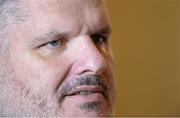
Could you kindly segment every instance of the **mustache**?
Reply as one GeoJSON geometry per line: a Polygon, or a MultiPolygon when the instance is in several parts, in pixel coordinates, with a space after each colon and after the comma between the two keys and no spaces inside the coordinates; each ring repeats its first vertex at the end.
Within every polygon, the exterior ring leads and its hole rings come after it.
{"type": "Polygon", "coordinates": [[[110,90],[110,87],[106,80],[101,77],[102,76],[96,75],[83,75],[85,76],[80,76],[76,78],[71,79],[71,81],[66,82],[63,86],[62,84],[62,88],[61,86],[58,93],[59,93],[60,100],[61,100],[69,93],[74,90],[78,87],[86,85],[87,86],[96,86],[101,88],[102,90],[102,92],[105,98],[108,98],[108,93],[107,95],[109,88],[110,90]]]}

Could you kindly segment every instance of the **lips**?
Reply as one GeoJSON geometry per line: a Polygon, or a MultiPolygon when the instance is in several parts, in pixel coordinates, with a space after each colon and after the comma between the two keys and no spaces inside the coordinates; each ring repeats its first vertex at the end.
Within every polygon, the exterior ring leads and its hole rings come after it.
{"type": "Polygon", "coordinates": [[[83,96],[87,95],[85,96],[90,95],[97,93],[104,95],[104,92],[102,88],[98,86],[89,86],[85,85],[87,86],[81,86],[74,89],[67,93],[65,96],[70,96],[81,95],[85,95],[83,96]]]}

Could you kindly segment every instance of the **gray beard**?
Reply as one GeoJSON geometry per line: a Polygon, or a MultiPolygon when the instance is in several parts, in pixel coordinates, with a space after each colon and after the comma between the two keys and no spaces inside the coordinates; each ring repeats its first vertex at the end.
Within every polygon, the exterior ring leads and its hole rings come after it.
{"type": "MultiPolygon", "coordinates": [[[[0,116],[15,116],[20,117],[24,116],[29,117],[27,116],[35,117],[40,116],[38,117],[45,116],[60,116],[63,114],[56,114],[60,112],[55,111],[55,109],[59,109],[57,107],[58,104],[56,100],[49,100],[47,100],[51,98],[46,97],[48,96],[38,95],[30,94],[29,92],[27,95],[27,91],[26,89],[22,89],[17,88],[13,89],[14,87],[7,87],[6,84],[2,85],[0,84],[1,87],[3,87],[3,91],[0,92],[0,116]],[[51,101],[51,103],[48,102],[51,101]],[[17,90],[19,89],[19,91],[17,90]]],[[[8,85],[10,86],[10,84],[8,85]]]]}
{"type": "MultiPolygon", "coordinates": [[[[0,65],[0,111],[0,117],[15,117],[13,116],[20,117],[24,117],[22,116],[31,117],[45,117],[66,116],[62,110],[61,112],[59,100],[57,96],[53,96],[47,95],[47,92],[45,91],[36,91],[36,93],[35,93],[28,88],[27,88],[24,86],[19,86],[17,81],[16,80],[15,74],[12,68],[12,66],[5,65],[3,66],[0,65]]],[[[83,105],[83,104],[78,106],[79,108],[84,109],[90,110],[94,109],[98,109],[99,105],[99,103],[88,103],[83,105]]],[[[109,98],[112,99],[109,101],[113,101],[113,98],[109,98]]],[[[110,111],[110,116],[112,113],[112,111],[110,111]]]]}
{"type": "MultiPolygon", "coordinates": [[[[2,89],[0,92],[0,117],[15,117],[13,116],[20,117],[51,117],[62,116],[66,116],[63,111],[61,111],[59,104],[60,106],[60,104],[56,96],[53,96],[49,97],[46,92],[37,92],[40,94],[36,94],[32,93],[29,89],[24,88],[20,88],[16,86],[15,82],[6,78],[7,79],[2,79],[2,76],[1,79],[6,81],[0,82],[0,86],[2,89]]],[[[93,103],[80,104],[76,107],[78,107],[83,110],[90,110],[90,111],[94,110],[98,110],[100,103],[95,103],[91,102],[93,103]]],[[[111,110],[109,114],[110,116],[112,115],[112,111],[111,110]]]]}
{"type": "Polygon", "coordinates": [[[5,67],[7,67],[7,65],[5,66],[0,66],[4,68],[0,68],[0,111],[0,117],[11,117],[15,116],[19,117],[26,116],[26,117],[31,116],[31,117],[36,116],[36,117],[39,116],[63,116],[63,114],[57,114],[60,113],[56,111],[59,103],[56,102],[58,102],[56,99],[52,100],[53,97],[51,95],[51,98],[46,95],[47,93],[40,91],[41,95],[37,94],[38,93],[33,93],[28,89],[24,87],[16,86],[18,85],[16,81],[15,80],[15,75],[13,70],[5,67]],[[50,100],[51,102],[51,103],[49,102],[50,100]]]}

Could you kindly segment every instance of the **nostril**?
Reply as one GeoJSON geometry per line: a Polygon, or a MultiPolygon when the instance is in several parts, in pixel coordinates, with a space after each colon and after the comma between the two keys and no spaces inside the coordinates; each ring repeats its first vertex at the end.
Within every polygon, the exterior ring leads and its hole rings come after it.
{"type": "Polygon", "coordinates": [[[101,58],[98,62],[98,59],[90,58],[86,58],[82,57],[77,59],[76,58],[76,62],[75,60],[72,67],[72,71],[77,74],[79,75],[88,74],[101,74],[106,70],[107,66],[105,59],[102,57],[101,58]]]}

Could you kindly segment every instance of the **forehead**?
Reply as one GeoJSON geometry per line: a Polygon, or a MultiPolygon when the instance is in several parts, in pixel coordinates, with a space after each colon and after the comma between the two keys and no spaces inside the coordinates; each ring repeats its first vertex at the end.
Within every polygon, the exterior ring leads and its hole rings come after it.
{"type": "MultiPolygon", "coordinates": [[[[99,13],[103,11],[104,13],[105,8],[104,4],[104,0],[30,0],[26,3],[28,3],[28,6],[31,11],[31,13],[35,13],[35,15],[42,13],[44,15],[58,15],[62,17],[60,18],[64,18],[72,16],[75,18],[77,18],[79,16],[81,17],[85,15],[89,11],[99,13]],[[76,15],[76,17],[74,16],[72,15],[76,15]]],[[[88,15],[90,15],[89,13],[88,15]]]]}
{"type": "MultiPolygon", "coordinates": [[[[109,21],[108,19],[104,0],[25,0],[26,5],[28,8],[30,12],[29,17],[27,20],[26,25],[29,27],[26,29],[30,29],[34,31],[32,32],[39,33],[45,33],[52,32],[63,33],[70,32],[75,35],[76,34],[82,32],[90,33],[93,32],[109,27],[109,21]]],[[[25,31],[25,28],[22,30],[25,31]]]]}
{"type": "Polygon", "coordinates": [[[41,8],[44,7],[48,8],[49,7],[52,5],[60,8],[65,8],[74,9],[78,8],[82,9],[90,7],[96,7],[100,6],[104,4],[104,0],[27,0],[29,1],[25,1],[32,6],[41,8]]]}

